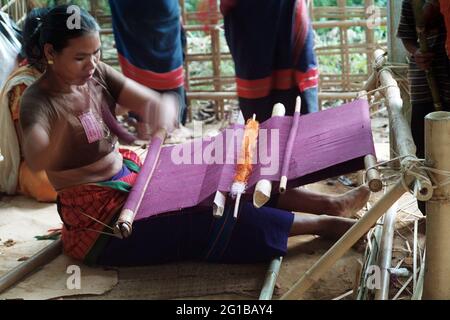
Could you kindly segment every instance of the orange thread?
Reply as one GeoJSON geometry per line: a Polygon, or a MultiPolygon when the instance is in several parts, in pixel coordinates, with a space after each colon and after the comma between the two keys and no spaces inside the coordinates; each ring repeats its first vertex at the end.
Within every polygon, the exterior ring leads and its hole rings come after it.
{"type": "Polygon", "coordinates": [[[238,162],[235,175],[234,182],[240,182],[246,184],[251,174],[252,170],[253,151],[256,145],[258,135],[259,125],[258,121],[253,119],[249,119],[246,124],[244,132],[243,143],[241,151],[240,159],[238,162]]]}

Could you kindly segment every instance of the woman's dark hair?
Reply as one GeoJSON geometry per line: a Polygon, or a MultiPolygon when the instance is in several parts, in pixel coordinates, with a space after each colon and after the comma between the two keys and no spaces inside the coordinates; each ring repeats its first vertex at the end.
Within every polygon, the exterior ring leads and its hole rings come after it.
{"type": "Polygon", "coordinates": [[[35,8],[28,14],[24,24],[23,35],[24,40],[23,47],[25,55],[29,63],[36,66],[45,65],[44,59],[44,45],[47,43],[51,44],[56,52],[59,52],[67,46],[70,39],[77,38],[86,34],[99,31],[100,27],[92,16],[86,11],[79,7],[68,5],[60,5],[51,9],[45,8],[35,8]],[[79,13],[78,17],[73,16],[79,13]],[[71,9],[76,7],[76,11],[71,9]]]}

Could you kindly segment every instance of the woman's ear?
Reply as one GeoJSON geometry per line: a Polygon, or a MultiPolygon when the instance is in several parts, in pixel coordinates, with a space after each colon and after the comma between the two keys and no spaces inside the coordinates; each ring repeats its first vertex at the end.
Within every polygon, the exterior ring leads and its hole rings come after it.
{"type": "Polygon", "coordinates": [[[55,51],[52,44],[46,43],[44,46],[44,55],[46,60],[48,64],[53,64],[55,53],[55,51]]]}

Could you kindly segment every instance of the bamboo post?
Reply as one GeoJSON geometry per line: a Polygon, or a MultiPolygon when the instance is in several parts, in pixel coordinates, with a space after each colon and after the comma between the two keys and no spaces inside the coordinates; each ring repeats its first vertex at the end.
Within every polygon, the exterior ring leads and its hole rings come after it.
{"type": "Polygon", "coordinates": [[[283,257],[279,257],[272,260],[267,271],[265,281],[259,297],[259,300],[271,300],[276,283],[277,278],[279,274],[279,272],[283,257]]]}
{"type": "Polygon", "coordinates": [[[399,26],[401,8],[402,6],[402,1],[396,0],[388,0],[387,20],[388,24],[388,33],[387,31],[388,39],[388,45],[389,61],[397,63],[405,63],[407,54],[405,49],[401,42],[396,36],[397,30],[398,24],[399,26]]]}
{"type": "MultiPolygon", "coordinates": [[[[450,242],[450,188],[448,181],[448,176],[439,174],[433,174],[435,180],[438,186],[438,188],[434,190],[433,197],[427,204],[426,235],[427,251],[426,255],[427,267],[425,271],[425,277],[423,295],[423,299],[450,299],[450,250],[449,246],[450,242]],[[447,183],[446,185],[439,186],[439,184],[447,183]]],[[[448,141],[450,130],[450,112],[433,112],[425,117],[425,150],[427,163],[435,169],[442,170],[446,172],[450,172],[450,145],[448,141]]]]}
{"type": "MultiPolygon", "coordinates": [[[[367,21],[366,23],[366,31],[365,29],[366,37],[367,49],[366,53],[367,59],[367,70],[369,73],[370,64],[371,66],[372,53],[375,49],[375,43],[376,45],[375,38],[375,33],[373,27],[369,26],[367,21]]],[[[365,0],[365,9],[366,13],[370,13],[369,9],[374,8],[375,2],[374,4],[374,0],[365,0]]]]}
{"type": "MultiPolygon", "coordinates": [[[[305,291],[313,285],[326,272],[333,266],[335,262],[341,258],[378,220],[406,191],[401,181],[399,181],[354,225],[343,235],[341,239],[337,242],[292,286],[288,292],[281,297],[281,299],[300,299],[305,291]]],[[[415,179],[408,175],[405,178],[405,184],[410,185],[415,179]]]]}
{"type": "Polygon", "coordinates": [[[397,203],[395,203],[386,213],[383,219],[383,229],[380,246],[380,252],[378,262],[378,264],[381,270],[381,284],[380,288],[376,290],[375,295],[376,300],[389,300],[390,277],[389,268],[391,267],[392,257],[392,251],[394,235],[395,227],[395,223],[397,212],[397,203]]]}
{"type": "Polygon", "coordinates": [[[51,243],[27,260],[22,263],[18,266],[0,277],[0,293],[1,293],[22,279],[27,275],[38,268],[48,263],[62,253],[62,242],[60,238],[51,243]]]}
{"type": "MultiPolygon", "coordinates": [[[[220,37],[220,30],[217,25],[219,20],[216,18],[210,21],[215,26],[211,30],[211,42],[212,46],[211,48],[213,59],[212,63],[214,79],[213,84],[215,91],[222,91],[221,81],[216,79],[220,78],[221,72],[221,60],[220,37]]],[[[217,117],[221,121],[224,117],[224,101],[220,99],[216,100],[216,105],[218,110],[217,117]]],[[[212,10],[218,17],[220,13],[216,2],[215,1],[211,9],[209,8],[211,13],[212,10]]]]}

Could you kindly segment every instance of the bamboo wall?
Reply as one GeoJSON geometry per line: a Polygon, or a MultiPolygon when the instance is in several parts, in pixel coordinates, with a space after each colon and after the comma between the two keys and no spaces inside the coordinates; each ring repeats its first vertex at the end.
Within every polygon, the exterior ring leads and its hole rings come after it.
{"type": "MultiPolygon", "coordinates": [[[[370,10],[374,5],[374,0],[364,0],[364,6],[354,7],[348,7],[345,0],[337,0],[337,5],[330,7],[314,7],[313,1],[308,1],[314,30],[324,29],[337,36],[339,40],[337,44],[316,43],[316,53],[321,71],[320,80],[320,105],[327,100],[335,100],[346,101],[354,98],[371,71],[371,57],[375,49],[379,47],[386,47],[388,43],[377,38],[373,26],[373,19],[368,22],[368,18],[374,17],[374,12],[370,10]],[[325,57],[335,56],[336,65],[340,66],[340,73],[328,73],[322,70],[325,57]],[[352,66],[352,61],[356,55],[365,55],[365,62],[363,73],[352,66]],[[364,37],[358,42],[352,41],[349,32],[363,29],[364,37]]],[[[217,98],[220,111],[222,100],[234,96],[234,75],[224,72],[222,67],[224,62],[232,59],[224,40],[223,21],[217,6],[209,8],[208,12],[190,12],[186,10],[185,0],[180,0],[185,28],[188,33],[201,33],[210,38],[210,49],[205,53],[188,52],[186,60],[186,82],[191,98],[217,98]],[[197,76],[191,67],[195,63],[207,63],[212,66],[212,74],[207,76],[197,76]]],[[[375,27],[381,27],[385,28],[387,23],[386,19],[387,13],[386,8],[377,8],[380,19],[375,27]]]]}
{"type": "Polygon", "coordinates": [[[0,0],[0,11],[8,13],[10,17],[11,17],[20,25],[24,20],[27,12],[28,2],[27,0],[0,0]]]}
{"type": "MultiPolygon", "coordinates": [[[[354,7],[346,6],[346,0],[336,0],[336,6],[328,7],[314,7],[313,1],[309,1],[310,15],[313,21],[313,26],[315,30],[323,29],[333,35],[331,40],[340,39],[331,44],[326,41],[316,41],[316,51],[319,63],[320,75],[320,106],[323,102],[336,100],[346,101],[355,97],[356,93],[367,78],[370,70],[371,55],[375,48],[388,45],[376,38],[374,30],[368,27],[367,20],[373,13],[367,9],[374,4],[374,0],[364,0],[364,6],[354,7]],[[327,72],[324,62],[327,58],[332,57],[339,70],[338,74],[327,72]],[[363,70],[355,70],[353,59],[359,55],[364,55],[366,60],[363,70]],[[350,32],[363,29],[366,35],[359,41],[351,41],[350,32]]],[[[223,22],[216,0],[205,1],[210,6],[196,11],[188,10],[185,0],[180,0],[183,24],[187,35],[188,43],[185,65],[186,86],[189,102],[201,101],[213,101],[217,109],[219,117],[223,116],[224,101],[236,98],[232,59],[224,39],[223,22]],[[195,43],[196,39],[204,39],[199,43],[195,43]]],[[[112,35],[111,18],[108,12],[103,12],[98,4],[99,0],[91,0],[91,11],[98,21],[102,28],[101,35],[104,49],[102,55],[104,61],[113,65],[117,65],[117,56],[112,35]]],[[[26,0],[0,0],[4,11],[9,11],[16,20],[20,20],[23,16],[26,0]]],[[[379,8],[381,18],[379,26],[386,27],[386,8],[379,8]]]]}

